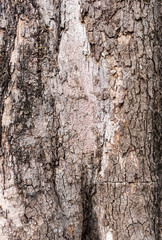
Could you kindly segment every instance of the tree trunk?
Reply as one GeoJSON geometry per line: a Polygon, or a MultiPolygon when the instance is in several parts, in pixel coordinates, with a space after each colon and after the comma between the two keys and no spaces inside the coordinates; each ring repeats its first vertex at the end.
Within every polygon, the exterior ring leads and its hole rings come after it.
{"type": "Polygon", "coordinates": [[[160,59],[160,0],[123,1],[115,0],[61,0],[0,0],[0,49],[1,53],[0,92],[1,103],[0,112],[0,240],[55,240],[61,239],[76,240],[160,240],[160,59]]]}

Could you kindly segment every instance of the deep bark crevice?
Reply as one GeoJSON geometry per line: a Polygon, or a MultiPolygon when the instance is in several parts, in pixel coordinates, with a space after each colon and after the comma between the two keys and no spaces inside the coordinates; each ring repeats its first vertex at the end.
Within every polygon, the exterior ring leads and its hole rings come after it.
{"type": "MultiPolygon", "coordinates": [[[[83,216],[82,229],[82,233],[81,240],[100,240],[99,235],[98,222],[97,215],[94,209],[94,199],[93,201],[94,196],[96,193],[96,185],[92,182],[94,181],[93,177],[94,173],[94,169],[92,170],[92,174],[90,182],[89,181],[87,178],[86,170],[82,175],[81,182],[81,190],[82,202],[83,216]]],[[[93,157],[94,156],[91,156],[91,160],[93,157]]]]}

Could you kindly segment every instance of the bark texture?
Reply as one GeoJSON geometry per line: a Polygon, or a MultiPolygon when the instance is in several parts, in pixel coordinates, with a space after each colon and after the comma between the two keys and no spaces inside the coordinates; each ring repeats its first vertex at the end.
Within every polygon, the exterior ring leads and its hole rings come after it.
{"type": "Polygon", "coordinates": [[[161,165],[160,158],[160,51],[161,15],[162,11],[160,0],[143,0],[139,1],[119,0],[47,0],[0,0],[0,60],[1,64],[0,81],[0,234],[0,240],[59,240],[158,240],[162,237],[160,230],[160,169],[161,165]]]}

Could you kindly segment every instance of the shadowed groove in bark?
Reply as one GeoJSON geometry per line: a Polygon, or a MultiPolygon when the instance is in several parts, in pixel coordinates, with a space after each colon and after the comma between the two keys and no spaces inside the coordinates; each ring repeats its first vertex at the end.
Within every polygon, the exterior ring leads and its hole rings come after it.
{"type": "Polygon", "coordinates": [[[99,236],[98,225],[98,221],[97,216],[94,210],[93,199],[94,194],[96,194],[96,190],[95,189],[96,187],[91,181],[90,184],[87,184],[87,181],[86,176],[83,175],[81,181],[82,186],[81,189],[82,202],[83,212],[83,218],[82,233],[81,240],[100,240],[99,236]]]}

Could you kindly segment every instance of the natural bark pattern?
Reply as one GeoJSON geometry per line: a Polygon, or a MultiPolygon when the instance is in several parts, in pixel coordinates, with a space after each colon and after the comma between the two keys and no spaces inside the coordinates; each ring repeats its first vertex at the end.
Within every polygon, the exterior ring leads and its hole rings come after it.
{"type": "Polygon", "coordinates": [[[65,239],[98,240],[156,240],[160,239],[159,193],[160,187],[157,168],[160,157],[158,145],[160,128],[159,110],[159,86],[160,70],[159,61],[160,33],[157,34],[160,21],[160,2],[154,0],[150,1],[83,1],[65,0],[61,1],[43,0],[0,1],[1,12],[0,37],[2,70],[1,83],[1,122],[0,126],[1,142],[1,161],[0,200],[1,209],[0,228],[0,236],[2,240],[16,239],[27,240],[65,239]]]}
{"type": "MultiPolygon", "coordinates": [[[[152,121],[154,113],[154,102],[157,98],[157,94],[159,78],[159,69],[157,51],[159,48],[156,25],[157,19],[157,6],[154,1],[83,1],[82,8],[82,21],[86,26],[92,54],[99,63],[104,72],[106,72],[108,85],[103,91],[103,106],[106,99],[109,106],[108,115],[105,122],[107,135],[104,140],[103,151],[101,165],[101,181],[107,181],[108,185],[98,185],[99,192],[102,187],[103,192],[108,192],[108,196],[103,199],[104,194],[96,194],[98,201],[99,215],[98,219],[104,218],[105,213],[104,209],[106,209],[106,215],[108,226],[101,230],[103,234],[103,239],[106,239],[106,235],[109,229],[113,229],[113,235],[115,239],[155,239],[155,235],[159,240],[159,233],[152,232],[153,228],[150,224],[150,218],[154,219],[155,207],[154,203],[156,183],[156,163],[154,154],[156,146],[154,144],[154,126],[152,121]],[[114,134],[110,137],[110,126],[113,127],[114,134]],[[122,187],[124,183],[124,191],[122,187]]],[[[103,133],[101,130],[101,140],[103,133]]],[[[100,79],[99,84],[102,84],[100,79]]]]}

